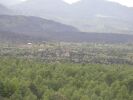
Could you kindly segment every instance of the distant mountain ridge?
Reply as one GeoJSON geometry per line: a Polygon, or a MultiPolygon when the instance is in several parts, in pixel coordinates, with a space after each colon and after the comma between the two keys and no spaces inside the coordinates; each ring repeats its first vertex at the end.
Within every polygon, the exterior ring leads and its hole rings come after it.
{"type": "Polygon", "coordinates": [[[10,10],[6,7],[4,5],[0,4],[0,15],[5,14],[9,14],[10,12],[10,10]]]}
{"type": "Polygon", "coordinates": [[[16,6],[12,9],[9,9],[3,6],[4,5],[0,6],[0,41],[20,41],[24,42],[33,41],[55,41],[76,42],[88,42],[109,43],[133,43],[133,35],[129,35],[129,34],[133,34],[132,8],[128,8],[124,6],[119,5],[119,4],[102,0],[84,0],[81,2],[76,3],[72,5],[67,4],[61,0],[28,0],[28,1],[22,4],[16,6]],[[96,6],[96,1],[100,5],[96,6]],[[109,5],[114,5],[110,7],[109,6],[109,5]],[[93,7],[97,9],[92,9],[93,7]],[[13,13],[16,12],[15,14],[13,13]]]}
{"type": "Polygon", "coordinates": [[[129,8],[125,6],[123,6],[117,3],[108,1],[106,0],[82,0],[79,2],[75,3],[72,5],[67,4],[61,0],[28,0],[28,1],[18,5],[14,6],[13,9],[18,11],[20,13],[26,15],[30,15],[37,16],[41,17],[58,21],[62,23],[72,25],[78,28],[82,31],[87,32],[98,32],[103,33],[101,32],[110,33],[118,33],[129,34],[133,34],[133,8],[129,8]]]}
{"type": "Polygon", "coordinates": [[[81,32],[77,29],[72,26],[67,25],[63,24],[50,20],[43,19],[38,17],[17,15],[14,16],[10,15],[0,15],[0,41],[13,42],[24,42],[39,41],[37,42],[46,41],[52,41],[57,42],[61,41],[68,42],[87,42],[106,43],[133,43],[133,35],[116,34],[108,33],[109,34],[101,33],[94,33],[88,32],[90,33],[81,32]]]}

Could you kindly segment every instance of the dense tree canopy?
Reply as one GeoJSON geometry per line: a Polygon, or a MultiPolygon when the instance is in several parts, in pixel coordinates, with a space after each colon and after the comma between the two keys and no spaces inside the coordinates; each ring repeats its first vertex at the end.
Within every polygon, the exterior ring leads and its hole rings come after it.
{"type": "Polygon", "coordinates": [[[34,60],[30,60],[19,58],[1,57],[0,60],[0,100],[133,100],[133,67],[128,65],[111,65],[91,64],[83,64],[61,63],[48,63],[34,60]]]}

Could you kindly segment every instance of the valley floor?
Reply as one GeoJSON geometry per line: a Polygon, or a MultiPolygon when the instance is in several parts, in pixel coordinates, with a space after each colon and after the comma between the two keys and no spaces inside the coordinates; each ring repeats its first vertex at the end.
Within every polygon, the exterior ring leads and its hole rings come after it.
{"type": "Polygon", "coordinates": [[[132,44],[78,44],[70,43],[45,43],[41,44],[29,43],[28,44],[18,45],[1,44],[0,47],[0,100],[133,100],[133,59],[132,61],[133,48],[132,44]],[[107,59],[112,58],[112,61],[107,59]]]}

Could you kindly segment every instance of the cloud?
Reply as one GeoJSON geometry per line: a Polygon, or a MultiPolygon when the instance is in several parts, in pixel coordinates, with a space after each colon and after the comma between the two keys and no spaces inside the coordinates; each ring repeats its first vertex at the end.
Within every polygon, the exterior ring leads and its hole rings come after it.
{"type": "Polygon", "coordinates": [[[133,0],[109,0],[107,1],[112,1],[117,2],[121,4],[129,7],[133,7],[133,0]]]}
{"type": "Polygon", "coordinates": [[[0,3],[6,5],[13,5],[21,2],[21,0],[0,0],[0,3]]]}
{"type": "Polygon", "coordinates": [[[63,0],[66,2],[70,4],[76,3],[77,2],[82,0],[63,0]]]}

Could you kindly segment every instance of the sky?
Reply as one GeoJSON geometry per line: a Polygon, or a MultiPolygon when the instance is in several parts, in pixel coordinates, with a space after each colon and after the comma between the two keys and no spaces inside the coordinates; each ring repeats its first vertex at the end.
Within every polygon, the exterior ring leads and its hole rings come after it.
{"type": "Polygon", "coordinates": [[[114,1],[126,6],[131,7],[133,7],[133,0],[108,0],[110,1],[114,1]]]}
{"type": "Polygon", "coordinates": [[[66,2],[70,4],[72,4],[81,0],[63,0],[66,2]]]}
{"type": "MultiPolygon", "coordinates": [[[[0,3],[7,5],[12,5],[22,2],[27,1],[25,0],[0,0],[0,3]]],[[[126,6],[131,7],[133,7],[133,0],[108,0],[110,1],[114,1],[126,6]]],[[[74,3],[78,1],[81,1],[79,0],[63,0],[66,2],[70,4],[74,3]]]]}

